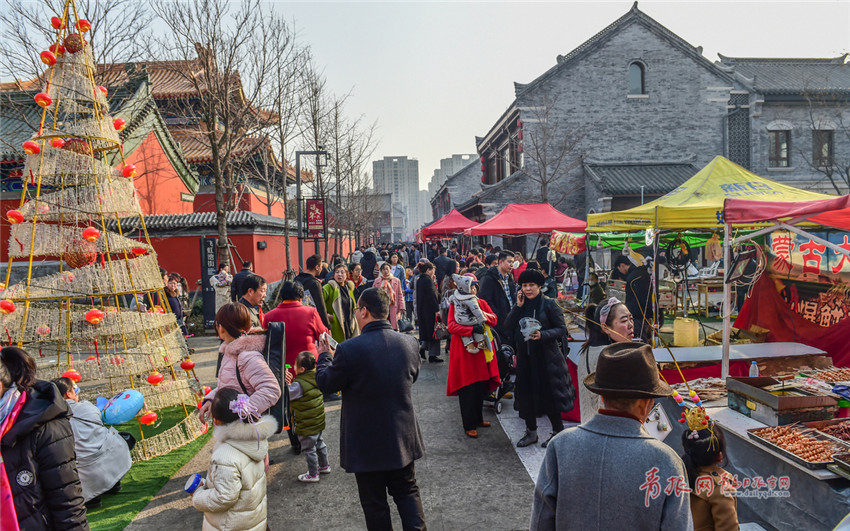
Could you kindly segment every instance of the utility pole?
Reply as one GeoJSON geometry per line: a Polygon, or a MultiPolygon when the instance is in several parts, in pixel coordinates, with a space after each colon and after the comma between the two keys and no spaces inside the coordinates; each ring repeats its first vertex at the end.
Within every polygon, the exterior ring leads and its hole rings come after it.
{"type": "MultiPolygon", "coordinates": [[[[297,225],[298,247],[298,258],[299,270],[303,271],[304,262],[303,257],[303,241],[304,237],[303,228],[302,197],[301,188],[302,182],[300,166],[300,157],[303,155],[316,155],[317,174],[320,175],[319,157],[322,155],[327,156],[327,152],[323,150],[323,146],[319,146],[319,150],[313,151],[296,151],[296,203],[297,225]]],[[[318,240],[316,240],[316,250],[318,253],[318,240]]]]}

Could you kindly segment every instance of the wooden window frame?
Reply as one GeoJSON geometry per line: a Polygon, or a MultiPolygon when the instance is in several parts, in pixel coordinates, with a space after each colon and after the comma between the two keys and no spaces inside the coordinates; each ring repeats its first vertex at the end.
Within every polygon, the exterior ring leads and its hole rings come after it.
{"type": "Polygon", "coordinates": [[[768,168],[791,168],[791,163],[790,159],[791,151],[791,130],[768,130],[768,168]],[[782,140],[785,139],[785,156],[781,156],[782,148],[782,140]]]}

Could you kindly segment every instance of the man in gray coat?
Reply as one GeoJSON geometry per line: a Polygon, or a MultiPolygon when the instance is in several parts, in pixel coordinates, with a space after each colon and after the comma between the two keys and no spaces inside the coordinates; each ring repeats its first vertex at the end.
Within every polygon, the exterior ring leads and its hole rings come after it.
{"type": "Polygon", "coordinates": [[[689,500],[688,478],[681,458],[668,446],[649,435],[643,425],[657,397],[671,396],[672,388],[659,380],[656,363],[650,347],[634,341],[611,344],[600,353],[596,371],[583,381],[587,389],[601,396],[605,407],[587,423],[564,431],[554,437],[548,446],[535,487],[530,530],[600,530],[627,529],[684,531],[693,529],[689,500]]]}
{"type": "Polygon", "coordinates": [[[411,336],[394,331],[388,320],[390,301],[385,292],[377,288],[368,288],[359,296],[355,316],[362,334],[341,343],[333,353],[325,339],[320,340],[316,380],[319,388],[325,393],[342,392],[342,411],[340,423],[340,464],[346,472],[355,474],[368,531],[392,529],[387,493],[394,499],[404,530],[426,530],[423,509],[415,477],[414,462],[424,455],[424,446],[412,399],[411,389],[419,374],[420,364],[417,340],[411,336]]]}

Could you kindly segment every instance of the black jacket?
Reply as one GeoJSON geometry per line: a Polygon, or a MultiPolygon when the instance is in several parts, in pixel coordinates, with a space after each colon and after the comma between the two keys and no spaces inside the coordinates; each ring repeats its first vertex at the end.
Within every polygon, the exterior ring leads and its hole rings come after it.
{"type": "Polygon", "coordinates": [[[45,381],[38,381],[27,393],[27,400],[13,426],[0,442],[3,459],[11,488],[20,529],[28,531],[55,530],[89,530],[84,502],[77,471],[73,432],[69,420],[71,415],[66,400],[60,395],[55,385],[45,381]]]}
{"type": "Polygon", "coordinates": [[[541,294],[534,299],[526,301],[522,307],[514,307],[508,315],[506,324],[513,332],[516,349],[516,382],[519,416],[524,419],[533,419],[548,413],[550,406],[559,412],[566,412],[573,409],[574,395],[570,389],[572,385],[564,355],[559,346],[558,340],[565,340],[567,331],[562,311],[555,300],[541,294]],[[520,331],[519,320],[523,317],[532,317],[541,322],[541,339],[525,341],[520,331]]]}
{"type": "Polygon", "coordinates": [[[325,352],[319,355],[316,377],[317,385],[325,394],[342,391],[342,412],[340,422],[340,465],[349,473],[398,470],[424,455],[424,446],[413,403],[411,389],[419,374],[420,364],[417,340],[411,336],[395,332],[387,320],[372,322],[363,327],[360,335],[339,344],[333,358],[325,352]]]}
{"type": "Polygon", "coordinates": [[[249,275],[253,272],[248,269],[243,269],[235,274],[231,282],[231,301],[235,302],[244,294],[242,291],[242,284],[248,275],[249,275]]]}
{"type": "Polygon", "coordinates": [[[434,258],[435,269],[435,273],[438,285],[442,285],[443,278],[448,274],[453,272],[454,266],[454,261],[447,256],[441,255],[434,258]]]}
{"type": "Polygon", "coordinates": [[[433,279],[428,274],[420,274],[417,279],[415,287],[417,317],[419,328],[419,337],[421,341],[429,341],[433,340],[433,336],[435,324],[435,317],[439,309],[439,301],[436,289],[433,279]]]}
{"type": "Polygon", "coordinates": [[[375,278],[374,269],[378,261],[376,255],[370,251],[366,251],[363,255],[360,262],[362,270],[361,275],[366,278],[370,285],[375,278]]]}
{"type": "MultiPolygon", "coordinates": [[[[506,325],[506,320],[511,308],[511,304],[507,298],[501,282],[497,265],[486,270],[480,277],[478,297],[486,301],[497,316],[498,322],[496,329],[500,336],[503,342],[512,343],[511,332],[511,328],[506,325]]],[[[511,300],[515,302],[517,294],[517,286],[512,274],[508,273],[508,282],[511,295],[511,300]]],[[[479,274],[483,271],[479,269],[479,274]]]]}
{"type": "Polygon", "coordinates": [[[314,306],[317,310],[322,321],[326,328],[330,330],[331,326],[328,317],[323,295],[322,286],[318,280],[311,273],[301,272],[295,277],[294,281],[301,283],[305,291],[310,293],[314,306]]]}

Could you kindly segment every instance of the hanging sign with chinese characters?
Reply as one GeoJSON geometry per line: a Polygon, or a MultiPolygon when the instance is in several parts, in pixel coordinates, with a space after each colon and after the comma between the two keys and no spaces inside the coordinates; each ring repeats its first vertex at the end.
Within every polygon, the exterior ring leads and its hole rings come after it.
{"type": "Polygon", "coordinates": [[[325,237],[325,204],[323,199],[306,199],[307,223],[307,238],[312,238],[321,239],[325,237]]]}
{"type": "MultiPolygon", "coordinates": [[[[770,273],[785,286],[780,291],[790,309],[806,319],[823,327],[833,326],[850,314],[850,258],[809,237],[801,236],[789,231],[774,231],[767,240],[769,254],[767,267],[770,273]]],[[[850,242],[846,233],[825,233],[817,232],[817,236],[844,249],[850,250],[850,242]]]]}

